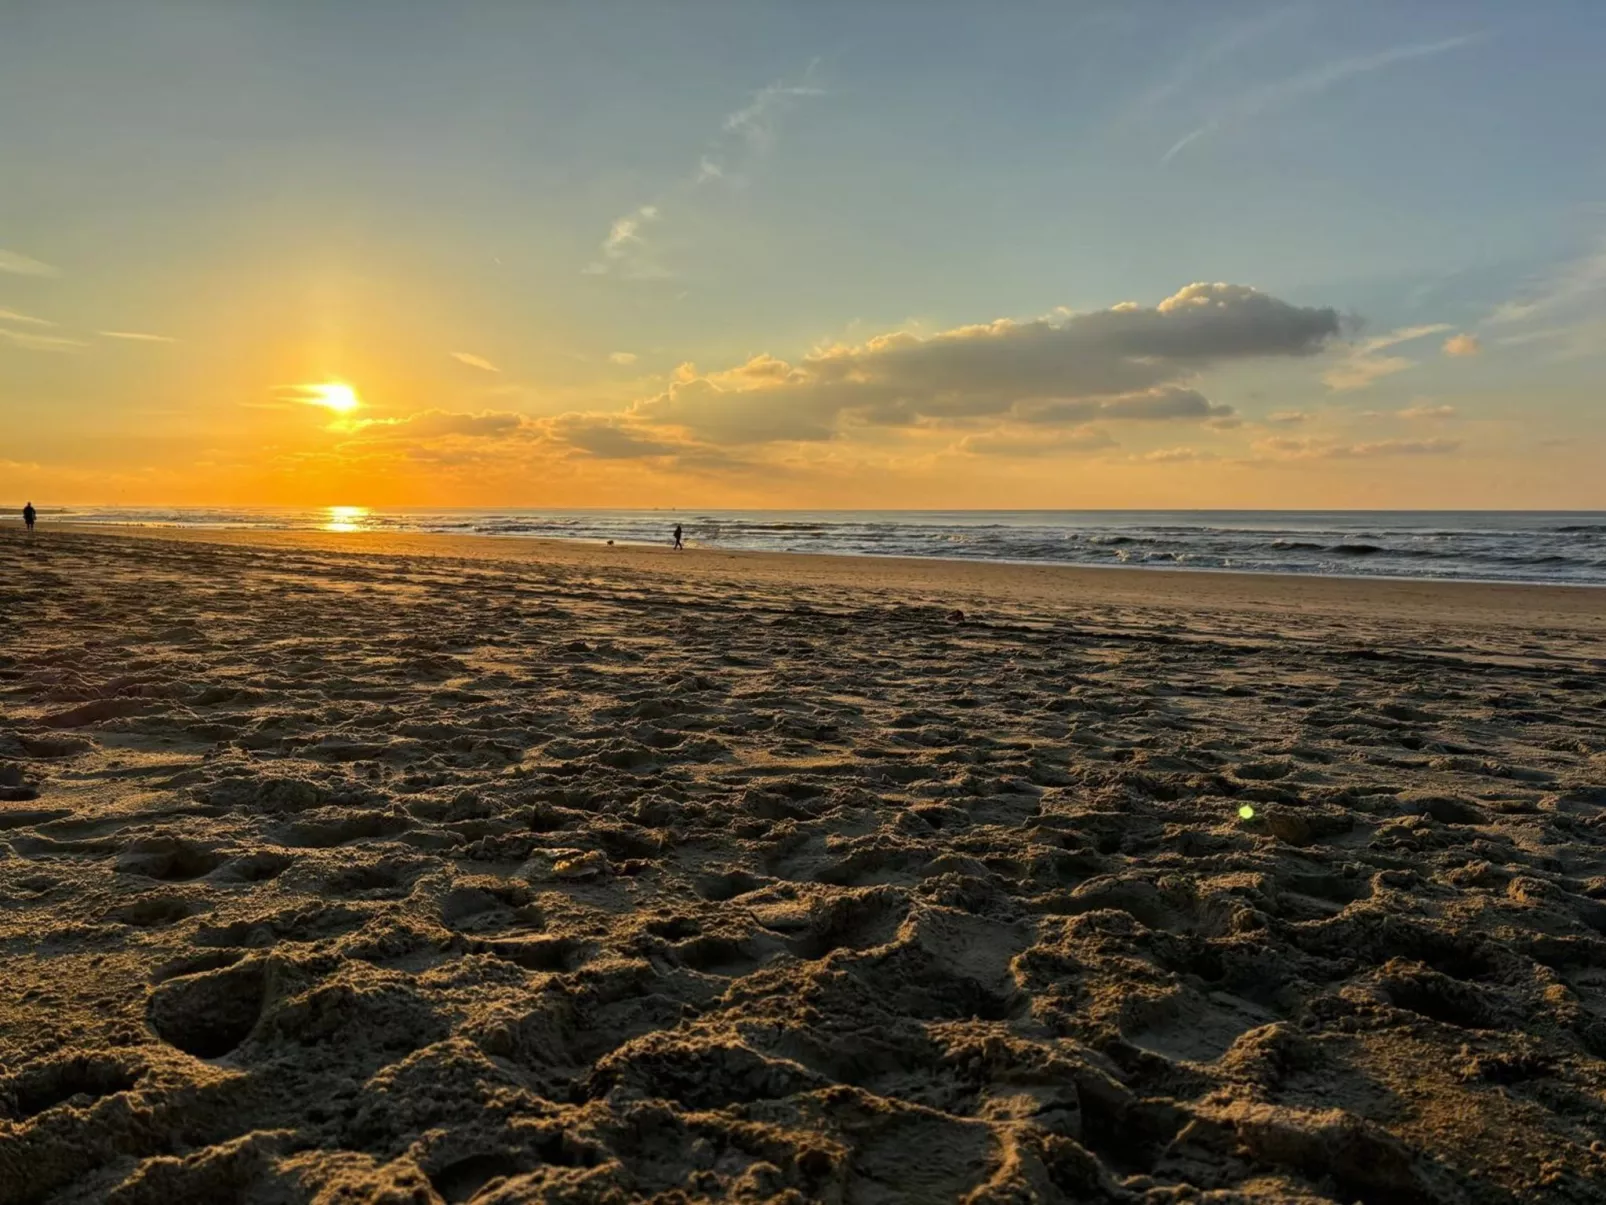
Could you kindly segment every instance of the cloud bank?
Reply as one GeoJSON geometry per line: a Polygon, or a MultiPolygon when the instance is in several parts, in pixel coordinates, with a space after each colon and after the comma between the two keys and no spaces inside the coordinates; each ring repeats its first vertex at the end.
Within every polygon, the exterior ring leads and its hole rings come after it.
{"type": "Polygon", "coordinates": [[[853,427],[925,427],[992,419],[1026,425],[1072,427],[1099,421],[1205,420],[1232,416],[1232,407],[1209,402],[1193,382],[1199,371],[1224,362],[1254,358],[1311,356],[1324,349],[1340,330],[1339,314],[1331,308],[1298,307],[1242,285],[1199,283],[1187,287],[1153,307],[1127,303],[1054,321],[998,321],[955,329],[925,338],[906,333],[885,334],[858,346],[826,347],[793,364],[762,354],[733,369],[705,375],[685,365],[667,390],[635,404],[629,417],[640,424],[675,428],[698,440],[725,445],[828,440],[853,427]]]}
{"type": "MultiPolygon", "coordinates": [[[[334,421],[341,454],[373,461],[396,458],[464,469],[567,472],[587,463],[637,465],[645,470],[737,475],[834,474],[846,479],[870,469],[927,471],[947,457],[994,462],[1099,456],[1119,447],[1118,430],[1140,432],[1191,428],[1212,433],[1242,425],[1233,407],[1208,396],[1207,374],[1213,369],[1256,359],[1317,357],[1340,339],[1342,322],[1335,308],[1296,305],[1241,284],[1194,283],[1156,304],[1131,303],[1028,321],[1000,319],[924,335],[895,330],[858,343],[825,346],[789,361],[762,353],[734,366],[708,372],[683,363],[660,390],[617,410],[580,410],[534,417],[511,411],[454,413],[442,410],[334,421]]],[[[1334,445],[1275,440],[1261,450],[1268,456],[1368,456],[1431,450],[1424,443],[1334,445]]],[[[1223,460],[1217,450],[1180,445],[1122,458],[1154,465],[1223,460]]]]}

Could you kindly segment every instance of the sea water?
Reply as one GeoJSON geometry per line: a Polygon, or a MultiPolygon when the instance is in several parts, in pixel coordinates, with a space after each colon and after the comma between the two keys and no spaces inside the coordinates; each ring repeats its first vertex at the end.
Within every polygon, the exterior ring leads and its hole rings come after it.
{"type": "Polygon", "coordinates": [[[43,528],[54,522],[231,529],[417,532],[666,545],[676,524],[683,525],[690,548],[1200,570],[1606,585],[1606,512],[1284,511],[842,511],[526,509],[396,509],[334,507],[317,509],[173,508],[61,508],[41,512],[43,528]]]}

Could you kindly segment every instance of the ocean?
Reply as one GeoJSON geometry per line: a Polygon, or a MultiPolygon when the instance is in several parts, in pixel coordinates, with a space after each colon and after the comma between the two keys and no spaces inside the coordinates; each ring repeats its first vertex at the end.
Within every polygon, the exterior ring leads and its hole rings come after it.
{"type": "Polygon", "coordinates": [[[690,547],[820,554],[905,556],[1029,563],[1380,577],[1606,585],[1606,512],[1162,511],[826,511],[471,509],[379,509],[335,507],[308,510],[228,508],[60,508],[41,512],[42,527],[52,522],[229,529],[419,532],[644,544],[667,544],[674,524],[683,524],[690,547]]]}

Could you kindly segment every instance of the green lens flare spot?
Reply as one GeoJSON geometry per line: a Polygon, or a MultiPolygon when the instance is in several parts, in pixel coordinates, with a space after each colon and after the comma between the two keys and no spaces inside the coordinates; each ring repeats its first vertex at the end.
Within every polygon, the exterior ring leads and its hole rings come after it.
{"type": "Polygon", "coordinates": [[[1238,810],[1238,814],[1241,819],[1247,821],[1253,819],[1255,814],[1253,807],[1248,804],[1244,804],[1238,810]]]}

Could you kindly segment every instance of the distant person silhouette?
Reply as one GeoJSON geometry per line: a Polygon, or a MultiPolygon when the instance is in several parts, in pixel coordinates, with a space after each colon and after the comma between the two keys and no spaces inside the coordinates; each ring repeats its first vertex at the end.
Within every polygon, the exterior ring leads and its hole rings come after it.
{"type": "Polygon", "coordinates": [[[683,537],[683,530],[681,525],[677,523],[673,532],[673,550],[684,550],[683,537]]]}
{"type": "MultiPolygon", "coordinates": [[[[22,514],[28,532],[33,533],[35,526],[37,513],[33,505],[30,500],[23,509],[22,514]]],[[[678,540],[678,527],[677,529],[677,542],[678,540]]]]}

